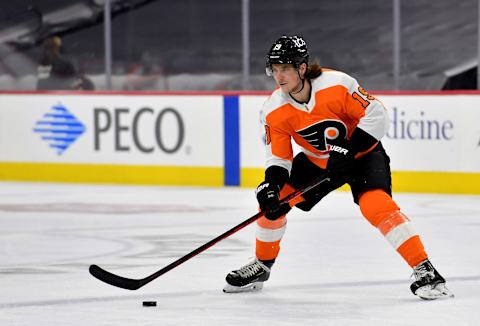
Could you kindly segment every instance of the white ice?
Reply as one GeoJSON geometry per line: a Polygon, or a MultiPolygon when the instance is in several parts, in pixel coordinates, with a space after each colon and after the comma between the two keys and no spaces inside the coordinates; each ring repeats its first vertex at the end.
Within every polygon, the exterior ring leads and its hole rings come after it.
{"type": "Polygon", "coordinates": [[[363,218],[347,192],[332,193],[309,213],[294,210],[290,213],[287,231],[282,243],[282,251],[262,292],[247,294],[223,294],[224,275],[247,262],[254,252],[254,226],[249,226],[136,291],[120,289],[100,282],[88,273],[89,264],[97,264],[119,275],[140,279],[167,265],[255,214],[257,208],[252,189],[230,188],[196,188],[10,183],[0,183],[0,326],[157,325],[406,325],[478,325],[480,318],[480,196],[461,195],[396,194],[394,198],[412,220],[421,235],[431,259],[455,295],[454,299],[425,301],[413,296],[409,289],[411,269],[376,230],[363,218]],[[157,307],[141,307],[144,300],[157,300],[157,307]]]}

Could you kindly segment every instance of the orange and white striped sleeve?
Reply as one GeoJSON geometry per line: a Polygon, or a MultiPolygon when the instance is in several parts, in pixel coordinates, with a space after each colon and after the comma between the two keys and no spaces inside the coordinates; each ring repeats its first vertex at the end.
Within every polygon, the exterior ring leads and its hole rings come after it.
{"type": "Polygon", "coordinates": [[[376,139],[379,140],[385,136],[388,130],[389,122],[388,112],[382,103],[362,88],[355,79],[345,74],[344,80],[346,87],[348,84],[348,94],[346,97],[345,106],[346,114],[349,116],[359,120],[357,127],[361,129],[376,139]]]}
{"type": "Polygon", "coordinates": [[[263,124],[265,131],[265,137],[266,169],[271,166],[279,166],[285,168],[290,173],[292,166],[293,156],[293,152],[291,140],[291,136],[284,126],[282,126],[281,109],[273,103],[272,103],[271,98],[264,104],[261,116],[261,123],[263,124]]]}

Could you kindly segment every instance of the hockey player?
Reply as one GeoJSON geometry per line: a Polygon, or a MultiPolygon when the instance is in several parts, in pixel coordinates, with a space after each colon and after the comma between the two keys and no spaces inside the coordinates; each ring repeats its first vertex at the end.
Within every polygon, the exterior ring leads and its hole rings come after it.
{"type": "Polygon", "coordinates": [[[256,258],[246,265],[229,273],[226,278],[227,284],[223,292],[242,292],[260,290],[269,278],[272,267],[279,253],[281,239],[286,229],[286,215],[293,206],[305,211],[311,210],[324,196],[346,183],[350,185],[353,198],[365,218],[384,235],[387,240],[413,269],[415,279],[410,288],[413,293],[423,299],[434,299],[453,296],[445,285],[445,280],[432,265],[421,240],[411,223],[392,199],[389,159],[380,141],[388,129],[388,116],[385,107],[374,97],[369,94],[350,76],[342,72],[322,68],[316,63],[309,65],[309,53],[304,39],[298,36],[282,36],[272,46],[266,57],[266,71],[268,76],[272,76],[279,87],[272,93],[263,106],[262,119],[265,127],[267,160],[264,180],[256,189],[256,196],[261,209],[268,213],[256,222],[256,258]],[[307,192],[295,203],[280,205],[280,199],[323,174],[328,175],[331,180],[307,192]],[[302,151],[293,158],[291,139],[301,147],[302,151]]]}

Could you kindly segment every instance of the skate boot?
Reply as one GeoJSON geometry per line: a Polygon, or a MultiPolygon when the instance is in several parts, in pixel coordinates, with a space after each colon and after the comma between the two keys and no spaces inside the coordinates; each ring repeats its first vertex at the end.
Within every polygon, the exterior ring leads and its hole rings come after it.
{"type": "Polygon", "coordinates": [[[412,283],[410,287],[412,292],[419,297],[425,300],[432,300],[440,298],[449,297],[454,297],[453,293],[445,286],[446,280],[439,274],[428,259],[426,259],[414,267],[413,274],[416,280],[416,281],[412,283]]]}
{"type": "Polygon", "coordinates": [[[268,280],[270,273],[270,268],[263,263],[257,259],[254,260],[237,270],[232,271],[226,276],[226,280],[227,284],[223,290],[226,293],[251,292],[260,291],[263,287],[263,282],[268,280]]]}

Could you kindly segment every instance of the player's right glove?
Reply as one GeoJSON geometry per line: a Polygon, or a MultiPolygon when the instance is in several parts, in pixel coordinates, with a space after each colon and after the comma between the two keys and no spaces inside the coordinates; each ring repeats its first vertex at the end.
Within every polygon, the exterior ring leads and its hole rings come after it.
{"type": "Polygon", "coordinates": [[[259,204],[262,211],[273,212],[278,210],[280,206],[280,189],[278,185],[265,181],[264,181],[257,187],[256,194],[257,200],[259,204]]]}
{"type": "Polygon", "coordinates": [[[278,166],[269,166],[265,172],[265,180],[257,187],[256,196],[261,210],[266,212],[265,217],[270,220],[276,220],[288,212],[291,208],[288,203],[280,205],[280,191],[288,179],[289,177],[289,172],[285,168],[278,166]]]}

